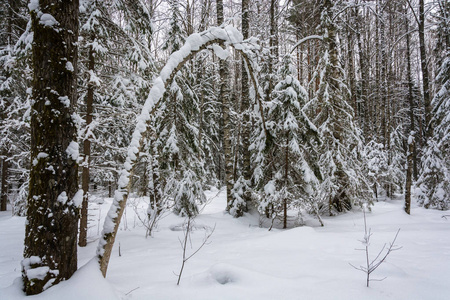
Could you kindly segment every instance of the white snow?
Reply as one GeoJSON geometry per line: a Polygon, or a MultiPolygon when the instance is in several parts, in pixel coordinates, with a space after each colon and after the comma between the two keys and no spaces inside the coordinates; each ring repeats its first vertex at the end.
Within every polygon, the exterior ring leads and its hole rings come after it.
{"type": "Polygon", "coordinates": [[[224,49],[218,45],[214,45],[216,44],[212,45],[212,48],[214,52],[219,58],[223,60],[230,56],[230,53],[225,49],[224,49]]]}
{"type": "Polygon", "coordinates": [[[93,83],[95,86],[99,86],[101,85],[101,81],[100,79],[93,70],[89,70],[88,72],[90,77],[89,79],[89,83],[93,83]]]}
{"type": "Polygon", "coordinates": [[[49,270],[49,267],[45,266],[41,267],[39,267],[31,269],[26,270],[26,274],[29,279],[37,279],[41,280],[44,279],[47,274],[49,270]]]}
{"type": "Polygon", "coordinates": [[[275,180],[272,180],[268,182],[264,187],[264,191],[266,195],[273,195],[276,191],[275,180]]]}
{"type": "MultiPolygon", "coordinates": [[[[95,255],[97,234],[97,221],[91,224],[87,247],[79,249],[79,269],[70,279],[50,288],[32,299],[52,300],[109,299],[156,299],[160,300],[173,299],[234,299],[238,300],[291,299],[305,299],[326,300],[335,299],[396,300],[400,299],[417,300],[429,299],[438,300],[448,299],[450,292],[450,238],[450,217],[444,218],[445,212],[425,209],[413,204],[410,216],[403,213],[403,199],[389,200],[375,203],[371,213],[367,213],[367,222],[373,234],[371,238],[371,258],[375,257],[384,244],[391,242],[397,230],[401,228],[396,244],[404,248],[390,254],[385,262],[372,275],[373,280],[388,277],[383,281],[372,281],[369,288],[365,287],[365,274],[352,268],[349,263],[358,266],[365,263],[364,251],[359,251],[364,234],[363,215],[359,209],[337,217],[324,217],[325,227],[319,227],[317,220],[305,218],[306,226],[285,230],[260,228],[258,216],[246,214],[243,218],[236,219],[224,213],[226,201],[223,191],[217,195],[217,191],[207,191],[207,198],[211,199],[196,220],[196,229],[192,233],[192,250],[202,242],[205,232],[202,228],[216,228],[208,244],[188,261],[183,272],[180,286],[176,286],[176,277],[173,273],[179,273],[182,252],[178,238],[182,238],[183,232],[174,230],[184,219],[171,214],[162,219],[152,238],[145,238],[145,230],[135,216],[134,206],[144,215],[148,206],[148,199],[131,199],[125,215],[127,220],[121,223],[106,280],[101,276],[96,259],[91,259],[95,255]],[[117,255],[120,242],[121,256],[117,255]]],[[[15,300],[28,300],[21,290],[20,263],[22,258],[25,218],[11,217],[9,212],[0,212],[0,299],[15,300]]],[[[104,218],[112,199],[107,197],[100,209],[91,211],[104,218]]],[[[35,257],[37,263],[41,260],[35,257]]]]}
{"type": "Polygon", "coordinates": [[[51,15],[47,13],[45,13],[41,15],[39,23],[47,27],[54,27],[55,25],[59,25],[59,22],[51,15]]]}
{"type": "Polygon", "coordinates": [[[29,10],[31,11],[38,10],[39,8],[39,0],[30,0],[30,1],[28,5],[29,10]]]}
{"type": "Polygon", "coordinates": [[[58,98],[62,104],[66,107],[70,107],[70,101],[68,97],[69,96],[62,96],[58,97],[58,98]]]}
{"type": "Polygon", "coordinates": [[[73,204],[77,207],[81,207],[81,206],[83,199],[83,190],[81,189],[77,191],[72,200],[73,204]]]}
{"type": "Polygon", "coordinates": [[[66,61],[66,66],[65,66],[68,71],[73,72],[74,72],[74,68],[72,63],[69,61],[67,63],[66,61]]]}
{"type": "Polygon", "coordinates": [[[73,141],[72,140],[66,150],[67,155],[73,159],[71,160],[73,160],[77,161],[79,157],[79,145],[77,142],[73,141]]]}
{"type": "Polygon", "coordinates": [[[63,192],[57,197],[57,201],[63,204],[63,205],[66,204],[66,203],[68,199],[67,193],[65,191],[63,192]]]}

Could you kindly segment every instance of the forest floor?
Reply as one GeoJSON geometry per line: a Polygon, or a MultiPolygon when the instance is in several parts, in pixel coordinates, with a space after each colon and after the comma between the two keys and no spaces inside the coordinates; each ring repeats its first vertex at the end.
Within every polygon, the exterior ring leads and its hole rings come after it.
{"type": "Polygon", "coordinates": [[[363,248],[364,220],[362,211],[357,209],[342,215],[324,218],[325,227],[320,227],[316,219],[303,220],[306,225],[285,230],[261,228],[259,218],[251,213],[236,219],[223,212],[226,202],[224,192],[210,191],[206,194],[211,200],[196,219],[187,251],[191,253],[201,245],[206,233],[215,228],[207,244],[186,263],[179,287],[176,283],[182,260],[182,248],[179,240],[183,240],[183,218],[168,214],[162,219],[152,237],[145,238],[145,229],[135,214],[136,209],[143,217],[146,209],[145,199],[131,199],[113,251],[106,280],[101,276],[94,259],[99,230],[112,199],[96,198],[104,204],[92,204],[88,247],[79,248],[79,269],[70,280],[63,282],[39,295],[26,298],[21,290],[20,265],[23,249],[25,218],[11,216],[10,212],[0,212],[0,299],[10,300],[21,299],[64,300],[163,299],[209,299],[259,299],[334,299],[397,300],[450,299],[450,212],[423,209],[413,204],[410,216],[403,212],[403,200],[400,195],[394,199],[377,202],[367,214],[367,224],[373,234],[369,249],[371,259],[375,258],[385,244],[389,245],[400,227],[396,244],[403,248],[391,253],[371,277],[382,281],[372,281],[367,289],[365,274],[349,265],[365,265],[365,251],[356,250],[363,248]]]}

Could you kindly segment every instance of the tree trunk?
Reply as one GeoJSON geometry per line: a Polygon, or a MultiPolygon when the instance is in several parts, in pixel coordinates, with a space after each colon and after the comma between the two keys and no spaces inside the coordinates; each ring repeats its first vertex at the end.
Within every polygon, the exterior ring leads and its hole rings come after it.
{"type": "Polygon", "coordinates": [[[108,181],[108,197],[111,198],[112,196],[112,181],[108,181]]]}
{"type": "Polygon", "coordinates": [[[54,1],[50,0],[40,0],[38,8],[30,4],[33,35],[33,69],[31,125],[31,156],[32,166],[30,171],[29,192],[27,207],[27,219],[25,235],[25,245],[22,275],[24,283],[24,289],[27,295],[37,294],[54,284],[71,277],[77,268],[78,203],[73,201],[78,189],[77,172],[78,144],[76,144],[76,128],[72,116],[77,99],[76,92],[76,80],[79,0],[54,1]],[[50,14],[49,22],[44,24],[41,20],[41,14],[50,14]]]}
{"type": "Polygon", "coordinates": [[[1,187],[1,197],[0,211],[5,211],[7,210],[8,192],[8,184],[7,180],[8,176],[8,163],[5,156],[2,160],[2,168],[1,187]]]}
{"type": "MultiPolygon", "coordinates": [[[[248,73],[245,67],[245,63],[243,57],[241,60],[242,67],[241,74],[242,91],[241,98],[241,111],[243,115],[242,128],[243,161],[243,176],[248,185],[251,185],[251,180],[252,174],[250,162],[250,153],[249,149],[250,145],[250,132],[251,128],[250,115],[250,103],[249,78],[248,73]]],[[[244,40],[249,38],[249,0],[242,0],[242,32],[244,40]]],[[[244,199],[247,204],[247,206],[251,199],[251,193],[247,188],[244,192],[244,199]]]]}
{"type": "Polygon", "coordinates": [[[356,21],[357,19],[356,34],[357,40],[359,61],[360,69],[361,83],[360,100],[362,104],[362,114],[363,116],[361,124],[363,125],[364,135],[367,141],[369,141],[373,134],[371,130],[370,121],[370,114],[369,103],[367,95],[367,76],[369,76],[366,66],[365,60],[365,56],[363,50],[363,42],[362,38],[361,33],[362,22],[358,12],[358,8],[354,8],[354,14],[356,21]]]}
{"type": "MultiPolygon", "coordinates": [[[[87,244],[88,211],[89,195],[90,173],[90,167],[91,145],[90,137],[87,132],[90,132],[90,125],[92,122],[93,105],[94,91],[94,84],[89,81],[86,102],[86,127],[87,129],[83,147],[84,161],[82,171],[82,178],[83,200],[81,209],[80,214],[80,230],[78,246],[85,247],[87,244]]],[[[91,45],[89,49],[89,60],[88,67],[89,71],[94,71],[95,61],[94,56],[94,52],[91,45]]]]}
{"type": "MultiPolygon", "coordinates": [[[[224,60],[220,60],[219,65],[220,89],[217,102],[222,103],[222,113],[223,135],[223,144],[225,156],[225,180],[227,195],[227,211],[229,211],[233,204],[232,187],[233,189],[233,165],[231,149],[230,112],[230,97],[229,74],[229,68],[227,62],[224,60]]],[[[217,23],[219,26],[224,23],[223,6],[223,0],[217,0],[217,23]]]]}
{"type": "MultiPolygon", "coordinates": [[[[286,135],[285,155],[285,170],[284,179],[284,188],[286,189],[288,188],[288,184],[289,164],[289,131],[286,131],[285,137],[286,135]]],[[[286,197],[284,197],[283,202],[283,229],[287,228],[287,201],[286,197]]]]}
{"type": "MultiPolygon", "coordinates": [[[[410,36],[408,33],[406,37],[407,51],[407,69],[408,91],[409,108],[410,122],[410,129],[411,135],[412,133],[415,139],[415,135],[416,137],[415,122],[414,112],[415,106],[414,108],[413,89],[413,85],[411,67],[410,41],[410,36]]],[[[417,180],[418,173],[417,160],[417,154],[416,145],[414,142],[412,155],[413,163],[413,175],[415,180],[417,180]]],[[[405,16],[406,33],[409,29],[408,19],[405,16]]]]}
{"type": "MultiPolygon", "coordinates": [[[[380,61],[381,65],[380,70],[380,75],[381,81],[380,79],[381,87],[380,94],[381,100],[380,106],[381,120],[381,134],[384,147],[387,149],[388,139],[387,134],[388,136],[388,126],[387,113],[388,109],[387,88],[388,83],[387,78],[387,64],[386,43],[385,24],[384,20],[380,25],[380,53],[381,57],[380,61]]],[[[384,14],[384,8],[382,8],[380,13],[382,17],[384,14]]],[[[380,6],[384,6],[382,0],[381,0],[380,6]]]]}
{"type": "Polygon", "coordinates": [[[412,181],[413,165],[413,161],[414,139],[412,131],[411,134],[408,139],[407,163],[406,181],[405,192],[405,205],[404,209],[407,214],[410,214],[411,200],[411,191],[412,181]]]}
{"type": "Polygon", "coordinates": [[[279,54],[278,47],[278,26],[277,22],[278,6],[278,0],[271,0],[270,5],[270,51],[272,58],[272,62],[277,63],[279,54]]]}
{"type": "MultiPolygon", "coordinates": [[[[353,46],[353,31],[347,28],[347,37],[348,59],[348,84],[350,89],[351,97],[351,106],[353,107],[355,119],[362,128],[361,123],[360,116],[361,118],[360,109],[360,103],[358,102],[355,83],[356,77],[355,70],[355,66],[353,46]]],[[[347,19],[349,24],[353,25],[351,22],[351,17],[349,14],[347,19]]]]}
{"type": "Polygon", "coordinates": [[[431,116],[431,101],[429,87],[429,77],[427,64],[427,60],[424,29],[425,21],[424,4],[424,0],[419,0],[419,25],[418,23],[419,31],[419,36],[420,54],[422,75],[423,93],[424,104],[425,112],[425,142],[429,136],[429,131],[431,116]]]}

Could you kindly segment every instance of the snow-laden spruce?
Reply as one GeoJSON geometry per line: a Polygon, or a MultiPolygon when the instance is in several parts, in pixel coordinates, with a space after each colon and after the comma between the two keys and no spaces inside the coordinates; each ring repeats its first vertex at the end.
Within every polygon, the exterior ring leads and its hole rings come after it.
{"type": "Polygon", "coordinates": [[[267,128],[271,138],[262,151],[264,158],[264,171],[266,175],[259,184],[263,189],[258,208],[259,212],[269,218],[273,219],[282,215],[283,227],[287,227],[287,210],[305,208],[309,209],[316,206],[316,196],[319,182],[314,171],[314,150],[317,139],[317,128],[311,123],[303,110],[306,103],[307,93],[296,78],[292,76],[290,55],[286,55],[283,59],[283,64],[280,69],[278,76],[281,80],[276,85],[272,95],[272,100],[266,104],[268,108],[267,117],[267,128]]]}
{"type": "Polygon", "coordinates": [[[350,209],[355,205],[360,205],[371,200],[372,196],[365,168],[365,159],[363,155],[363,144],[361,131],[355,122],[353,108],[349,105],[350,91],[346,83],[345,73],[340,64],[337,46],[337,26],[333,17],[334,7],[331,1],[326,1],[321,13],[321,22],[320,27],[323,32],[323,50],[313,79],[319,79],[319,87],[311,102],[307,105],[310,112],[318,112],[313,121],[317,127],[321,142],[318,150],[319,154],[318,163],[322,179],[320,184],[319,205],[321,209],[328,208],[330,215],[333,211],[342,212],[350,209]]]}
{"type": "Polygon", "coordinates": [[[419,203],[426,208],[434,208],[442,210],[450,209],[450,115],[450,51],[447,51],[438,75],[436,80],[440,85],[440,89],[433,99],[432,103],[434,116],[432,120],[433,134],[426,147],[422,159],[422,171],[420,176],[416,183],[417,187],[416,191],[419,203]]]}

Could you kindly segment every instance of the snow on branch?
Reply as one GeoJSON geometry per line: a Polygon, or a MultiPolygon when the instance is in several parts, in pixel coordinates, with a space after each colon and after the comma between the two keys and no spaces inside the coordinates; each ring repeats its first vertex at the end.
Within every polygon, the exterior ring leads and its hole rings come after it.
{"type": "Polygon", "coordinates": [[[305,42],[309,40],[315,39],[322,40],[323,40],[323,36],[319,35],[312,35],[308,36],[298,41],[293,47],[291,51],[291,53],[299,46],[305,42]]]}

